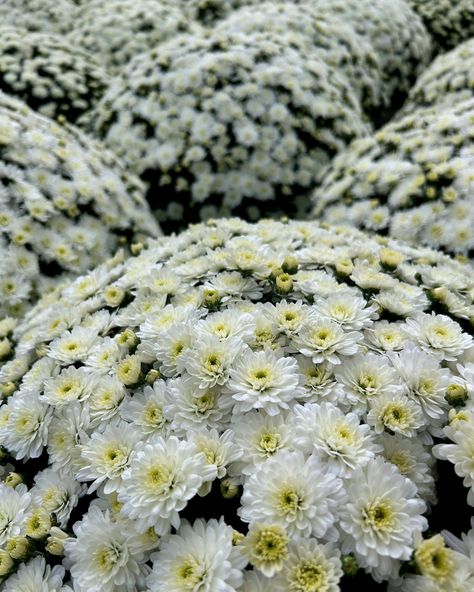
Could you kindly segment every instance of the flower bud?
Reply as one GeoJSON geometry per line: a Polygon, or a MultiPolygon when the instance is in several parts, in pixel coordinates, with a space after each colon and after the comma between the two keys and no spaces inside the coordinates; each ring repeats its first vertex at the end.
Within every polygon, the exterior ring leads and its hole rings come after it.
{"type": "Polygon", "coordinates": [[[7,575],[12,569],[14,565],[14,561],[7,551],[3,549],[0,549],[0,577],[7,575]]]}
{"type": "Polygon", "coordinates": [[[117,367],[117,376],[120,381],[126,386],[134,385],[139,382],[140,377],[141,373],[141,362],[139,356],[135,355],[129,355],[120,362],[117,367]]]}
{"type": "Polygon", "coordinates": [[[147,374],[145,378],[146,382],[151,385],[157,380],[161,378],[161,375],[159,371],[155,369],[151,369],[147,374]]]}
{"type": "Polygon", "coordinates": [[[239,491],[239,486],[234,484],[228,479],[223,479],[220,484],[220,488],[222,496],[226,499],[231,499],[238,495],[239,491]]]}
{"type": "Polygon", "coordinates": [[[36,508],[28,517],[25,524],[25,529],[26,535],[33,539],[37,540],[45,538],[49,533],[52,526],[51,518],[48,512],[42,508],[36,508]]]}
{"type": "Polygon", "coordinates": [[[454,406],[463,406],[468,397],[467,390],[465,385],[458,383],[451,383],[447,388],[445,398],[450,405],[454,406]]]}
{"type": "Polygon", "coordinates": [[[0,360],[2,360],[9,356],[12,351],[12,346],[10,341],[7,337],[3,337],[5,338],[0,339],[0,360]]]}
{"type": "Polygon", "coordinates": [[[14,472],[10,472],[5,479],[5,484],[12,488],[14,488],[21,483],[23,483],[23,477],[18,473],[14,472]]]}
{"type": "Polygon", "coordinates": [[[30,547],[30,541],[26,537],[22,536],[16,536],[9,539],[5,545],[5,549],[13,559],[18,560],[26,558],[28,554],[30,547]]]}
{"type": "Polygon", "coordinates": [[[405,258],[403,254],[395,250],[388,248],[382,248],[380,252],[380,261],[382,266],[390,270],[397,269],[398,265],[402,263],[405,258]]]}
{"type": "Polygon", "coordinates": [[[53,526],[47,539],[46,545],[45,547],[48,552],[53,555],[60,556],[64,555],[64,543],[69,537],[66,533],[59,528],[53,526]]]}
{"type": "Polygon", "coordinates": [[[289,256],[284,259],[284,260],[281,267],[282,267],[283,272],[293,275],[293,274],[297,273],[299,266],[299,264],[297,258],[293,256],[289,256]]]}
{"type": "Polygon", "coordinates": [[[337,274],[338,274],[345,277],[349,276],[352,272],[354,268],[354,266],[351,260],[347,258],[348,259],[340,259],[336,262],[335,267],[337,274]]]}
{"type": "Polygon", "coordinates": [[[351,577],[355,576],[357,574],[359,567],[356,558],[352,555],[346,555],[342,557],[342,568],[345,575],[351,577]]]}
{"type": "Polygon", "coordinates": [[[123,300],[125,295],[125,291],[123,289],[116,286],[108,286],[104,292],[104,298],[108,306],[115,307],[119,306],[123,300]]]}
{"type": "Polygon", "coordinates": [[[276,277],[275,283],[277,292],[284,295],[289,294],[293,289],[293,281],[291,277],[288,273],[282,273],[276,277]]]}

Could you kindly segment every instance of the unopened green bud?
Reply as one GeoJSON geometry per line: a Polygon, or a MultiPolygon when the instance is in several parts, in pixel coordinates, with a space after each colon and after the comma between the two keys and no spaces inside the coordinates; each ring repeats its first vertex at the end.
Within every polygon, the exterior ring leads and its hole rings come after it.
{"type": "Polygon", "coordinates": [[[343,571],[346,576],[352,577],[356,575],[359,569],[359,567],[356,558],[352,555],[346,555],[342,557],[342,565],[343,571]]]}
{"type": "Polygon", "coordinates": [[[293,275],[293,274],[297,273],[299,266],[299,264],[297,258],[293,256],[289,256],[284,259],[284,260],[282,264],[282,268],[283,272],[293,275]]]}
{"type": "Polygon", "coordinates": [[[220,484],[220,488],[222,496],[226,499],[231,499],[237,496],[239,491],[239,486],[234,484],[228,479],[223,479],[220,484]]]}
{"type": "Polygon", "coordinates": [[[464,404],[468,397],[467,389],[465,385],[457,383],[451,383],[447,388],[446,392],[445,397],[448,403],[454,407],[464,405],[464,404]]]}

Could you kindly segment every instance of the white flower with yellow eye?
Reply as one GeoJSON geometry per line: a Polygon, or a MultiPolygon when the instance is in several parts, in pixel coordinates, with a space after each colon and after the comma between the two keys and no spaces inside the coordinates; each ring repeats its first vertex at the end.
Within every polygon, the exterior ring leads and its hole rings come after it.
{"type": "Polygon", "coordinates": [[[229,309],[208,315],[205,319],[201,320],[197,323],[195,328],[197,332],[208,333],[217,336],[220,340],[224,340],[234,336],[239,338],[246,343],[250,341],[254,332],[254,320],[250,314],[241,314],[240,312],[229,309]]]}
{"type": "Polygon", "coordinates": [[[302,355],[294,356],[298,363],[301,380],[301,385],[304,389],[304,393],[301,397],[305,402],[318,403],[323,401],[328,401],[332,403],[344,405],[344,392],[343,385],[337,382],[334,373],[334,368],[329,362],[324,362],[320,364],[316,364],[308,357],[302,355]]]}
{"type": "Polygon", "coordinates": [[[266,351],[255,352],[248,349],[237,358],[232,367],[226,389],[236,402],[233,412],[238,413],[247,412],[253,409],[261,409],[270,415],[277,415],[281,409],[288,409],[290,403],[302,395],[302,389],[299,385],[298,365],[294,359],[289,357],[279,357],[272,352],[266,351]]]}
{"type": "Polygon", "coordinates": [[[163,380],[156,380],[152,386],[145,386],[142,392],[135,393],[133,397],[127,399],[120,408],[120,414],[123,420],[131,424],[134,431],[138,431],[142,435],[143,439],[147,439],[154,435],[167,435],[170,428],[170,423],[165,414],[165,407],[169,402],[168,386],[163,380]]]}
{"type": "Polygon", "coordinates": [[[400,322],[391,323],[387,321],[383,320],[377,322],[365,332],[369,347],[380,353],[387,351],[398,351],[404,348],[407,337],[403,330],[404,325],[400,322]]]}
{"type": "Polygon", "coordinates": [[[80,448],[79,444],[83,438],[87,439],[87,430],[90,423],[90,418],[87,409],[82,407],[78,402],[55,410],[49,428],[47,445],[49,457],[52,467],[56,470],[62,469],[74,473],[79,470],[83,463],[80,453],[80,448]]]}
{"type": "Polygon", "coordinates": [[[106,373],[110,373],[117,364],[120,359],[122,358],[123,354],[116,340],[110,337],[106,337],[98,342],[90,351],[87,357],[84,361],[86,367],[92,368],[95,372],[106,373]]]}
{"type": "Polygon", "coordinates": [[[369,404],[369,411],[367,415],[367,423],[373,427],[375,432],[379,434],[386,430],[392,433],[397,433],[409,437],[415,437],[417,431],[421,429],[425,424],[421,407],[405,394],[394,394],[386,393],[373,398],[369,404]]]}
{"type": "Polygon", "coordinates": [[[21,563],[17,572],[10,576],[4,583],[3,592],[17,592],[20,590],[23,592],[69,592],[72,590],[67,587],[61,587],[65,572],[64,567],[57,565],[51,568],[46,562],[44,558],[39,556],[32,559],[27,563],[21,563]]]}
{"type": "Polygon", "coordinates": [[[90,351],[97,339],[97,333],[89,329],[81,327],[74,327],[70,332],[66,332],[51,343],[48,348],[50,357],[57,360],[65,365],[78,361],[82,361],[86,359],[90,351]]]}
{"type": "Polygon", "coordinates": [[[178,369],[179,359],[188,348],[192,345],[193,337],[193,332],[191,324],[175,324],[165,331],[161,332],[159,339],[146,341],[141,343],[138,350],[140,353],[143,351],[150,355],[150,362],[157,358],[160,370],[166,377],[175,377],[178,373],[178,369]]]}
{"type": "Polygon", "coordinates": [[[300,536],[305,537],[312,535],[320,539],[337,540],[335,525],[338,517],[340,504],[345,500],[341,480],[332,473],[321,467],[319,460],[313,456],[306,460],[302,452],[282,452],[273,459],[259,465],[244,483],[244,489],[238,514],[243,521],[249,523],[266,520],[283,527],[290,537],[300,536]]]}
{"type": "Polygon", "coordinates": [[[293,409],[294,417],[293,435],[295,448],[309,454],[314,453],[322,463],[326,464],[334,474],[348,478],[354,469],[365,464],[375,457],[381,448],[374,440],[375,436],[368,425],[360,423],[359,417],[353,413],[346,414],[330,403],[325,402],[320,405],[314,404],[298,405],[293,409]]]}
{"type": "Polygon", "coordinates": [[[318,299],[315,303],[315,307],[319,315],[332,320],[341,326],[347,331],[358,331],[373,326],[373,319],[377,317],[375,305],[367,306],[366,300],[356,293],[345,292],[340,294],[336,290],[335,293],[329,295],[325,298],[318,299]]]}
{"type": "Polygon", "coordinates": [[[25,485],[20,485],[13,489],[0,481],[0,548],[3,548],[6,542],[11,538],[24,533],[24,523],[26,515],[31,503],[31,497],[25,485]]]}
{"type": "Polygon", "coordinates": [[[393,465],[386,463],[378,457],[355,471],[346,485],[348,500],[341,508],[340,531],[343,553],[354,553],[359,565],[371,573],[377,580],[397,575],[400,561],[409,559],[414,549],[414,536],[427,528],[427,521],[422,515],[426,509],[425,503],[417,497],[416,487],[410,480],[403,477],[393,465]]]}
{"type": "Polygon", "coordinates": [[[83,401],[91,395],[94,384],[94,379],[83,367],[79,368],[72,366],[64,369],[59,375],[45,381],[43,394],[39,396],[40,401],[47,403],[52,406],[58,408],[76,401],[83,401]]]}
{"type": "Polygon", "coordinates": [[[118,416],[118,414],[126,395],[126,390],[123,384],[118,381],[116,377],[112,376],[103,376],[99,379],[94,381],[92,392],[86,403],[91,421],[91,428],[98,428],[103,427],[114,418],[118,416]]]}
{"type": "Polygon", "coordinates": [[[80,496],[83,492],[81,486],[72,475],[64,472],[58,472],[48,468],[36,475],[34,485],[30,491],[32,503],[37,506],[43,508],[50,514],[54,514],[58,524],[62,528],[66,528],[71,512],[77,504],[80,496]]]}

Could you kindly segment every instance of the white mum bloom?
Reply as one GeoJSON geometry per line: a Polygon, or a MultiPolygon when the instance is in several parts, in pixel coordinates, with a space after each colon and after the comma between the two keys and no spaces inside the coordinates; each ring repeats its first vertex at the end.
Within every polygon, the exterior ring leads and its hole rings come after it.
{"type": "Polygon", "coordinates": [[[110,423],[103,432],[94,431],[89,439],[81,444],[81,457],[84,463],[76,476],[79,481],[93,481],[87,492],[92,493],[102,484],[105,493],[112,493],[119,488],[123,472],[129,465],[131,455],[140,438],[140,433],[124,422],[120,422],[116,425],[110,423]]]}
{"type": "Polygon", "coordinates": [[[336,381],[332,364],[325,362],[316,365],[310,358],[298,354],[295,358],[298,363],[301,380],[301,384],[305,392],[302,397],[305,401],[317,403],[325,400],[335,404],[338,403],[343,404],[344,396],[344,390],[342,385],[336,381]]]}
{"type": "Polygon", "coordinates": [[[339,583],[343,574],[340,556],[340,552],[332,544],[320,545],[316,539],[310,538],[308,539],[297,539],[291,542],[289,555],[285,562],[283,570],[276,578],[276,584],[281,586],[285,590],[304,592],[322,591],[327,592],[340,592],[339,583]]]}
{"type": "Polygon", "coordinates": [[[94,383],[91,394],[86,403],[91,421],[91,427],[100,429],[105,427],[107,423],[116,418],[126,396],[126,390],[123,384],[114,376],[101,376],[100,379],[94,381],[94,383]]]}
{"type": "Polygon", "coordinates": [[[206,522],[199,518],[192,525],[184,521],[176,534],[170,536],[165,540],[156,554],[152,555],[153,569],[147,579],[147,583],[150,589],[156,592],[227,592],[233,592],[240,587],[243,577],[243,569],[247,561],[243,556],[240,550],[232,544],[233,534],[233,529],[222,521],[212,520],[206,522]]]}
{"type": "Polygon", "coordinates": [[[73,476],[65,472],[58,472],[52,469],[48,468],[36,475],[34,485],[30,491],[32,501],[34,505],[44,508],[50,514],[54,514],[58,524],[62,528],[66,528],[71,512],[77,504],[82,491],[81,485],[75,480],[73,476]]]}
{"type": "MultiPolygon", "coordinates": [[[[192,346],[193,334],[192,327],[188,324],[181,325],[175,324],[155,338],[150,340],[150,351],[155,355],[159,362],[160,371],[167,377],[175,377],[178,373],[178,366],[181,356],[192,346]]],[[[141,343],[138,351],[141,351],[141,346],[147,352],[147,341],[141,343]]],[[[151,361],[153,358],[150,354],[151,361]]]]}
{"type": "Polygon", "coordinates": [[[178,365],[178,369],[188,373],[198,388],[205,389],[218,385],[222,385],[226,383],[229,377],[229,373],[232,362],[240,352],[243,346],[243,342],[238,337],[233,337],[223,341],[214,335],[205,335],[195,336],[191,347],[180,356],[178,365]]]}
{"type": "Polygon", "coordinates": [[[421,349],[446,361],[453,361],[465,351],[473,346],[473,338],[468,334],[463,332],[459,324],[448,317],[443,315],[421,313],[413,318],[407,319],[405,329],[408,335],[418,343],[421,349]]]}
{"type": "Polygon", "coordinates": [[[67,331],[51,343],[48,348],[48,352],[50,357],[64,364],[70,364],[77,361],[82,361],[86,359],[90,351],[97,339],[97,332],[88,328],[80,327],[74,327],[71,331],[67,331]]]}
{"type": "Polygon", "coordinates": [[[108,513],[103,513],[96,507],[91,507],[82,520],[74,525],[75,538],[67,539],[64,544],[66,557],[74,584],[74,589],[78,592],[131,592],[144,585],[145,576],[148,570],[144,562],[144,554],[134,546],[133,534],[119,522],[113,522],[108,513]]]}
{"type": "Polygon", "coordinates": [[[131,398],[127,399],[120,409],[120,414],[122,419],[133,425],[133,429],[137,431],[146,439],[154,435],[167,435],[170,428],[170,423],[165,415],[165,408],[169,401],[168,386],[163,380],[156,380],[152,386],[145,386],[142,392],[137,392],[131,398]]]}
{"type": "Polygon", "coordinates": [[[252,409],[263,409],[270,415],[277,415],[281,409],[289,409],[289,403],[302,395],[302,389],[299,385],[298,365],[295,359],[290,357],[278,357],[275,353],[268,351],[254,351],[247,349],[236,360],[230,372],[230,378],[226,387],[233,399],[237,402],[234,407],[234,413],[248,412],[252,409]]]}
{"type": "Polygon", "coordinates": [[[414,437],[417,431],[425,426],[422,410],[420,406],[405,394],[391,394],[387,393],[376,397],[371,400],[368,414],[367,415],[367,423],[374,427],[375,432],[380,434],[385,430],[403,435],[407,437],[414,437]]]}
{"type": "Polygon", "coordinates": [[[397,469],[378,457],[355,471],[346,485],[348,500],[341,508],[340,530],[343,553],[354,553],[360,566],[371,572],[375,579],[382,579],[394,574],[394,570],[398,571],[399,560],[409,560],[414,548],[414,536],[427,528],[427,521],[422,515],[426,509],[425,503],[416,496],[416,486],[408,479],[400,475],[397,469]]]}
{"type": "Polygon", "coordinates": [[[30,507],[31,499],[30,495],[27,491],[26,485],[19,485],[15,490],[0,481],[0,545],[1,549],[10,538],[24,533],[24,528],[23,524],[27,513],[30,507]]]}
{"type": "Polygon", "coordinates": [[[283,584],[279,585],[274,578],[269,578],[255,571],[245,571],[244,575],[243,584],[239,591],[240,592],[286,592],[287,588],[283,584]]]}
{"type": "Polygon", "coordinates": [[[400,322],[390,322],[383,320],[378,322],[368,329],[365,334],[370,348],[381,353],[385,351],[397,351],[403,348],[407,340],[407,336],[403,330],[404,324],[400,322]]]}
{"type": "Polygon", "coordinates": [[[331,320],[320,317],[315,317],[304,324],[300,332],[292,338],[292,346],[298,351],[304,355],[310,357],[314,363],[320,363],[327,361],[335,365],[341,363],[340,356],[349,356],[357,353],[359,349],[358,343],[362,338],[362,333],[355,331],[345,332],[340,325],[331,320]]]}
{"type": "Polygon", "coordinates": [[[51,568],[42,557],[36,557],[27,563],[22,563],[19,567],[17,572],[8,578],[2,592],[66,592],[71,589],[61,587],[65,571],[63,567],[58,565],[51,568]]]}
{"type": "Polygon", "coordinates": [[[248,343],[251,339],[253,335],[255,322],[251,314],[243,314],[238,310],[227,309],[222,311],[211,314],[204,319],[199,321],[196,325],[196,331],[216,335],[219,339],[223,340],[233,336],[240,337],[244,342],[248,343]]]}
{"type": "Polygon", "coordinates": [[[44,392],[40,396],[40,400],[54,407],[60,407],[75,401],[82,401],[90,396],[94,384],[93,377],[87,372],[85,368],[76,368],[72,366],[62,370],[60,374],[45,381],[44,392]]]}
{"type": "Polygon", "coordinates": [[[335,369],[335,374],[337,381],[344,385],[344,390],[347,401],[356,412],[364,412],[372,400],[383,394],[395,394],[403,392],[403,388],[394,370],[390,365],[386,357],[369,352],[347,360],[335,369]]]}
{"type": "Polygon", "coordinates": [[[293,435],[295,448],[309,454],[313,453],[336,474],[343,477],[349,477],[354,469],[365,464],[374,457],[382,448],[374,442],[374,435],[368,425],[360,423],[359,417],[354,413],[346,414],[330,403],[325,402],[320,405],[314,404],[299,405],[294,408],[294,420],[293,435]]]}
{"type": "Polygon", "coordinates": [[[271,578],[283,568],[283,562],[288,558],[288,545],[289,539],[285,530],[282,526],[266,523],[252,522],[249,527],[249,530],[242,545],[251,565],[256,568],[268,578],[271,578]]]}
{"type": "Polygon", "coordinates": [[[339,505],[343,502],[344,496],[341,480],[332,473],[322,468],[318,459],[312,455],[307,460],[301,452],[283,452],[276,457],[257,467],[244,484],[244,491],[241,499],[242,505],[238,513],[244,522],[262,521],[266,520],[284,527],[290,536],[314,536],[318,538],[336,539],[335,525],[339,510],[339,505]]]}
{"type": "Polygon", "coordinates": [[[216,466],[207,464],[205,455],[197,451],[195,446],[189,442],[177,440],[173,435],[166,440],[159,436],[138,447],[130,460],[129,467],[124,471],[119,491],[119,501],[123,503],[122,511],[126,517],[136,520],[138,531],[144,531],[153,526],[158,534],[166,533],[170,525],[178,529],[180,522],[179,513],[196,494],[204,482],[212,480],[216,477],[216,466]]]}
{"type": "Polygon", "coordinates": [[[440,367],[439,360],[415,347],[411,346],[406,348],[397,354],[390,356],[391,361],[407,388],[406,392],[421,408],[428,423],[445,417],[448,405],[445,399],[445,395],[450,382],[451,374],[448,370],[440,367]]]}
{"type": "Polygon", "coordinates": [[[90,423],[90,419],[87,409],[83,408],[77,403],[62,408],[54,413],[49,429],[47,446],[50,461],[55,470],[63,469],[75,473],[84,464],[80,454],[81,448],[77,445],[81,442],[81,438],[87,439],[87,435],[86,431],[90,423]]]}
{"type": "Polygon", "coordinates": [[[318,299],[315,304],[318,314],[325,318],[329,318],[341,326],[347,331],[358,331],[373,326],[373,319],[377,318],[376,307],[372,305],[368,306],[366,300],[356,293],[354,296],[351,292],[339,290],[325,298],[318,299]]]}

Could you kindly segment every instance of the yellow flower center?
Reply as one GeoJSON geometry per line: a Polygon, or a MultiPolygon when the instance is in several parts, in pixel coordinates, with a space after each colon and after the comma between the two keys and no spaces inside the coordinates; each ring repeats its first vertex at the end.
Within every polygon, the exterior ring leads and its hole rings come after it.
{"type": "Polygon", "coordinates": [[[363,510],[363,517],[366,524],[376,531],[386,531],[391,529],[395,522],[394,512],[391,506],[387,501],[382,499],[383,500],[377,500],[363,510]]]}

